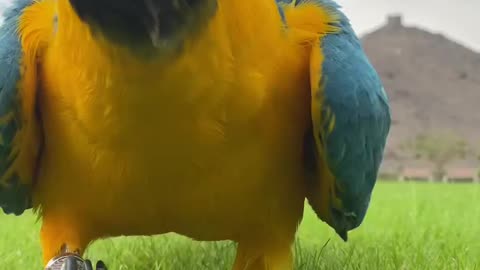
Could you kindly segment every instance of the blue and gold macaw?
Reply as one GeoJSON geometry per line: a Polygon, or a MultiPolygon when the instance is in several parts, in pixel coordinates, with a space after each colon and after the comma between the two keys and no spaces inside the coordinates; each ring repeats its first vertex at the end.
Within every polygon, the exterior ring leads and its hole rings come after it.
{"type": "Polygon", "coordinates": [[[14,0],[0,28],[0,205],[6,213],[19,215],[32,207],[42,221],[41,235],[44,263],[63,253],[82,255],[89,243],[100,238],[122,235],[151,235],[175,232],[195,239],[211,241],[229,239],[239,243],[234,270],[292,270],[291,246],[307,199],[317,215],[347,241],[347,232],[361,225],[367,211],[390,126],[390,114],[388,100],[379,77],[367,58],[347,18],[332,0],[268,0],[262,1],[212,0],[14,0]]]}

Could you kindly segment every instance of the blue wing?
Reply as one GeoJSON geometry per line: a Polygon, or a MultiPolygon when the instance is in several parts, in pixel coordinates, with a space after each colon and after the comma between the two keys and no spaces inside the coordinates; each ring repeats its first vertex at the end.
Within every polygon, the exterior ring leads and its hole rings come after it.
{"type": "MultiPolygon", "coordinates": [[[[323,170],[329,170],[333,183],[333,218],[337,231],[350,230],[360,225],[364,218],[370,201],[370,197],[376,181],[390,127],[390,111],[386,94],[379,76],[368,60],[359,41],[345,16],[337,10],[339,32],[325,36],[321,41],[321,47],[316,49],[322,51],[324,58],[321,70],[311,70],[312,73],[320,73],[321,80],[317,82],[318,86],[312,94],[312,103],[313,130],[319,154],[323,156],[327,166],[323,170]]],[[[331,1],[320,1],[328,8],[334,10],[339,8],[331,1]]]]}
{"type": "Polygon", "coordinates": [[[0,206],[6,213],[19,215],[32,206],[31,199],[31,189],[39,146],[38,122],[34,113],[33,105],[24,96],[35,97],[35,91],[31,82],[35,81],[35,73],[34,62],[24,59],[20,38],[18,32],[20,16],[23,10],[33,2],[29,0],[16,0],[11,7],[8,7],[3,15],[3,21],[0,27],[0,206]]]}
{"type": "Polygon", "coordinates": [[[305,142],[305,158],[306,168],[309,173],[309,184],[307,198],[319,217],[330,225],[346,240],[348,231],[357,227],[361,224],[368,208],[371,194],[375,184],[390,127],[390,111],[386,94],[379,76],[368,60],[358,39],[345,15],[339,10],[339,6],[332,0],[277,0],[277,4],[318,5],[335,19],[327,23],[337,30],[332,33],[321,33],[318,42],[312,49],[310,63],[312,129],[305,142]]]}
{"type": "Polygon", "coordinates": [[[318,145],[325,157],[328,167],[335,179],[337,187],[337,192],[344,212],[354,212],[358,218],[356,226],[364,217],[377,176],[390,126],[390,112],[387,97],[379,77],[365,55],[358,41],[353,35],[348,26],[342,25],[342,33],[327,35],[322,41],[321,47],[324,57],[318,91],[311,96],[323,105],[313,107],[321,110],[312,112],[319,115],[319,122],[313,123],[318,145]]]}

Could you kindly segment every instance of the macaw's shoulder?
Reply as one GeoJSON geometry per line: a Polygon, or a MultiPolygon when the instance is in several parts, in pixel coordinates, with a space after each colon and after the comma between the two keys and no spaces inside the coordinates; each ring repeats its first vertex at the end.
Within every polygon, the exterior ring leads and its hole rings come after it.
{"type": "MultiPolygon", "coordinates": [[[[1,97],[0,101],[2,104],[11,99],[6,96],[11,96],[20,77],[20,67],[19,63],[22,56],[22,51],[19,34],[19,26],[20,18],[24,9],[31,4],[32,1],[28,0],[22,0],[18,1],[13,1],[5,10],[0,18],[1,23],[0,30],[0,71],[0,83],[1,97]]],[[[0,115],[3,115],[3,111],[9,107],[4,106],[0,106],[0,115]]]]}
{"type": "Polygon", "coordinates": [[[318,21],[318,16],[328,16],[328,18],[321,18],[325,23],[331,23],[326,20],[332,20],[336,21],[345,19],[347,23],[349,21],[344,14],[339,11],[340,6],[335,2],[331,0],[275,0],[278,7],[283,20],[285,21],[285,9],[288,9],[290,7],[298,9],[296,10],[301,10],[299,14],[301,14],[302,19],[306,22],[311,21],[318,21]]]}

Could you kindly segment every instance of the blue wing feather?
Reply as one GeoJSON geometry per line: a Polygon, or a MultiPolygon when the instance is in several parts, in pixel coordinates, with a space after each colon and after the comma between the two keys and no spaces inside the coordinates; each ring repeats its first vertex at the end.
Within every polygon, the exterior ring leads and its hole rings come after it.
{"type": "Polygon", "coordinates": [[[11,170],[19,151],[14,148],[14,140],[17,134],[22,129],[21,113],[20,111],[22,106],[18,86],[21,79],[21,68],[22,50],[19,35],[17,30],[20,17],[24,8],[31,4],[32,0],[17,0],[9,7],[5,11],[3,15],[3,21],[0,27],[0,180],[0,207],[7,213],[21,214],[25,210],[31,207],[31,195],[29,186],[20,180],[19,174],[11,170]]]}
{"type": "Polygon", "coordinates": [[[323,56],[322,66],[312,65],[311,78],[320,78],[320,81],[312,82],[312,134],[306,138],[305,155],[306,170],[311,173],[308,199],[319,217],[331,225],[346,239],[346,232],[360,225],[368,208],[370,198],[376,179],[390,127],[390,112],[388,100],[379,77],[366,56],[360,43],[345,14],[340,11],[340,6],[332,0],[276,0],[278,5],[293,4],[297,6],[303,4],[312,4],[317,5],[335,17],[335,21],[328,23],[339,31],[328,33],[320,39],[319,47],[314,49],[311,61],[320,61],[320,51],[323,56]]]}
{"type": "Polygon", "coordinates": [[[379,76],[370,63],[346,16],[338,10],[339,6],[331,0],[321,0],[322,4],[336,13],[340,17],[337,25],[341,31],[326,36],[322,39],[321,49],[324,56],[319,93],[322,103],[320,116],[327,124],[314,136],[320,136],[324,144],[323,149],[329,169],[334,177],[340,191],[338,195],[345,212],[354,212],[358,218],[356,226],[363,220],[369,204],[371,193],[375,184],[380,163],[383,157],[383,153],[390,127],[390,111],[388,103],[388,99],[379,76]],[[329,130],[330,121],[332,121],[333,129],[329,130]]]}

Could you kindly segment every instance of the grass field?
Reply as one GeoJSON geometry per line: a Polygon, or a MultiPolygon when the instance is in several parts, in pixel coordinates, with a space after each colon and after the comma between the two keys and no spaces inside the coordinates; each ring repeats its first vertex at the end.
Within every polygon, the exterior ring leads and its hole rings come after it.
{"type": "MultiPolygon", "coordinates": [[[[366,219],[361,227],[350,234],[350,242],[344,243],[324,224],[318,221],[308,207],[300,229],[296,246],[296,269],[366,269],[370,270],[407,269],[431,270],[452,269],[480,269],[480,185],[460,184],[456,185],[407,183],[379,183],[376,188],[370,209],[366,219]]],[[[152,238],[121,238],[97,242],[88,249],[88,256],[93,259],[100,258],[105,260],[112,270],[136,269],[141,270],[176,270],[229,269],[234,257],[234,244],[228,242],[216,243],[205,243],[193,242],[176,234],[152,238]]],[[[17,270],[41,270],[41,256],[38,236],[39,224],[34,224],[35,220],[30,214],[20,218],[0,215],[0,269],[17,270]]]]}

